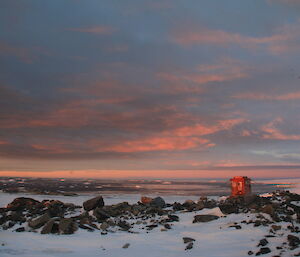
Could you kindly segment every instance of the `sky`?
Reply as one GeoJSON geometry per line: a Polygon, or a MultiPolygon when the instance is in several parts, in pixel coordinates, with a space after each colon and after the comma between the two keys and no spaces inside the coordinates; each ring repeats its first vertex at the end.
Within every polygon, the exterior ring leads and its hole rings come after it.
{"type": "Polygon", "coordinates": [[[244,175],[256,177],[300,177],[300,0],[229,0],[225,1],[209,0],[53,0],[49,1],[27,0],[1,0],[0,5],[0,176],[89,177],[229,177],[235,175],[244,175]]]}

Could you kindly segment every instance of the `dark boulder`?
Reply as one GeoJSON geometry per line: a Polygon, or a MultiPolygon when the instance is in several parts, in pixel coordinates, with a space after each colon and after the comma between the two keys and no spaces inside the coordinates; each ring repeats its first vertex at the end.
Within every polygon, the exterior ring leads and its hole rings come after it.
{"type": "Polygon", "coordinates": [[[99,196],[88,200],[83,203],[83,206],[84,210],[89,211],[97,208],[98,207],[102,207],[104,206],[104,202],[102,196],[99,196]]]}
{"type": "Polygon", "coordinates": [[[12,211],[10,215],[7,216],[8,220],[19,222],[25,222],[26,220],[26,219],[22,213],[23,212],[13,211],[12,211]]]}
{"type": "MultiPolygon", "coordinates": [[[[41,231],[41,234],[44,234],[55,233],[55,220],[54,219],[50,219],[43,227],[41,231]]],[[[56,230],[57,233],[59,231],[57,230],[56,230]]]]}
{"type": "Polygon", "coordinates": [[[41,227],[50,220],[51,217],[50,216],[48,213],[46,213],[42,215],[29,221],[28,224],[30,227],[36,229],[41,227]]]}
{"type": "Polygon", "coordinates": [[[94,228],[87,225],[81,224],[80,223],[79,228],[84,229],[90,232],[93,232],[95,229],[94,228]]]}
{"type": "Polygon", "coordinates": [[[104,221],[111,217],[110,214],[101,208],[97,208],[93,211],[93,215],[97,218],[97,220],[101,222],[102,221],[104,221]]]}
{"type": "Polygon", "coordinates": [[[24,227],[20,227],[15,230],[17,232],[24,232],[25,230],[25,228],[24,227]]]}
{"type": "Polygon", "coordinates": [[[121,229],[126,231],[130,229],[131,227],[131,225],[125,221],[119,221],[117,224],[121,229]]]}
{"type": "Polygon", "coordinates": [[[185,250],[189,250],[193,248],[193,242],[189,242],[191,243],[188,243],[185,249],[185,250]]]}
{"type": "Polygon", "coordinates": [[[293,248],[297,248],[299,246],[300,242],[300,241],[299,237],[292,235],[288,235],[287,240],[288,238],[289,246],[291,246],[293,248]]]}
{"type": "Polygon", "coordinates": [[[188,243],[195,241],[195,239],[188,237],[183,237],[183,241],[185,244],[188,243]]]}
{"type": "Polygon", "coordinates": [[[73,234],[78,228],[76,223],[70,218],[64,218],[60,220],[59,225],[59,230],[60,234],[73,234]]]}
{"type": "Polygon", "coordinates": [[[194,218],[193,223],[206,222],[212,221],[217,219],[220,217],[213,215],[198,215],[194,216],[194,218]]]}
{"type": "Polygon", "coordinates": [[[7,209],[13,211],[19,211],[27,209],[30,209],[34,207],[35,206],[40,205],[40,202],[36,200],[31,198],[21,197],[19,198],[15,198],[12,202],[7,205],[7,209]]]}
{"type": "Polygon", "coordinates": [[[223,204],[219,204],[219,207],[222,212],[222,213],[227,214],[238,213],[239,208],[238,207],[238,206],[232,203],[221,203],[223,204]]]}
{"type": "Polygon", "coordinates": [[[159,197],[157,197],[153,199],[150,203],[151,206],[159,207],[160,208],[164,208],[166,204],[163,198],[159,197]]]}
{"type": "Polygon", "coordinates": [[[266,247],[262,247],[256,254],[256,256],[257,256],[270,253],[271,252],[270,248],[266,247]]]}
{"type": "Polygon", "coordinates": [[[274,215],[274,206],[273,208],[272,204],[268,204],[264,206],[261,210],[261,212],[271,215],[271,216],[274,215]]]}
{"type": "Polygon", "coordinates": [[[174,211],[179,211],[184,209],[184,208],[180,203],[176,202],[172,205],[174,206],[172,207],[174,211]]]}
{"type": "Polygon", "coordinates": [[[265,246],[269,243],[267,239],[264,239],[260,240],[260,241],[258,245],[258,247],[261,246],[265,246]]]}
{"type": "Polygon", "coordinates": [[[168,222],[178,222],[179,221],[179,217],[176,215],[168,215],[168,222]]]}

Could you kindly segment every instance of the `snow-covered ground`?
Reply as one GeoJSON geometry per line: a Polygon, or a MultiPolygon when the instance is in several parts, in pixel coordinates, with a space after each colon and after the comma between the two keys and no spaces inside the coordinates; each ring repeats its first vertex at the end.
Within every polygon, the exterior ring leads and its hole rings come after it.
{"type": "MultiPolygon", "coordinates": [[[[269,234],[269,227],[260,226],[255,228],[252,224],[246,224],[240,223],[241,221],[255,219],[256,214],[252,213],[246,214],[232,214],[223,217],[218,207],[213,209],[205,209],[201,211],[180,213],[176,214],[180,217],[180,222],[174,222],[172,229],[165,231],[161,231],[161,226],[149,231],[137,228],[132,229],[135,233],[129,233],[125,231],[119,231],[105,235],[101,235],[100,231],[88,232],[85,230],[79,229],[75,234],[69,235],[51,235],[53,234],[42,235],[38,233],[28,232],[17,233],[12,230],[0,231],[0,257],[20,256],[27,257],[65,257],[67,256],[78,257],[84,256],[89,257],[99,256],[122,257],[132,256],[141,257],[184,257],[182,256],[197,257],[201,256],[208,257],[237,257],[248,256],[248,251],[254,251],[254,256],[259,249],[257,246],[260,240],[269,234]],[[205,223],[192,223],[193,217],[197,214],[212,214],[222,216],[217,220],[205,223]],[[182,237],[191,237],[195,239],[194,246],[192,250],[185,250],[185,246],[182,237]],[[237,229],[229,226],[236,221],[243,229],[237,229]],[[126,243],[130,244],[128,248],[122,248],[126,243]]],[[[94,195],[72,196],[61,196],[27,195],[0,193],[0,207],[6,206],[10,202],[17,197],[24,196],[31,197],[38,200],[49,199],[56,199],[81,205],[83,201],[90,199],[94,195]]],[[[277,232],[277,236],[268,238],[269,243],[267,246],[273,251],[263,256],[274,256],[279,255],[285,257],[293,256],[300,251],[296,250],[283,252],[275,247],[282,244],[290,233],[286,228],[288,223],[279,223],[276,225],[282,225],[282,229],[277,232]]],[[[135,203],[140,199],[140,195],[134,195],[104,195],[104,200],[106,204],[112,204],[126,201],[130,203],[135,203]]],[[[177,201],[182,202],[188,199],[197,200],[196,196],[165,196],[164,199],[170,203],[177,201]]],[[[300,192],[300,180],[297,180],[298,186],[290,191],[300,192]]]]}

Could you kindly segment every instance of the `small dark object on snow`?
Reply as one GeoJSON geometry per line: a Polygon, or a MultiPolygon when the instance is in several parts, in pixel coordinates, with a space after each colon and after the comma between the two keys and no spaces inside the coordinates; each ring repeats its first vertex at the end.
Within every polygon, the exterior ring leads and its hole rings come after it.
{"type": "Polygon", "coordinates": [[[232,225],[228,227],[232,227],[237,229],[239,229],[243,228],[239,225],[232,225]]]}
{"type": "Polygon", "coordinates": [[[194,223],[203,222],[207,222],[215,220],[219,218],[218,216],[212,215],[198,215],[194,216],[193,224],[194,223]]]}
{"type": "Polygon", "coordinates": [[[256,253],[256,257],[257,256],[270,253],[271,252],[270,248],[266,247],[262,247],[259,251],[259,252],[256,253]]]}
{"type": "Polygon", "coordinates": [[[264,239],[260,240],[260,241],[258,245],[258,247],[261,246],[265,246],[269,243],[267,239],[264,239]]]}
{"type": "Polygon", "coordinates": [[[178,222],[179,221],[179,217],[176,215],[168,215],[168,220],[169,218],[170,222],[178,222]]]}
{"type": "Polygon", "coordinates": [[[17,232],[24,232],[25,230],[25,228],[24,227],[20,227],[15,230],[17,232]]]}
{"type": "Polygon", "coordinates": [[[122,248],[127,249],[130,245],[131,244],[128,243],[124,244],[122,248]]]}
{"type": "Polygon", "coordinates": [[[289,246],[296,248],[300,244],[300,240],[299,237],[292,235],[288,235],[288,236],[287,238],[289,242],[289,246]]]}
{"type": "Polygon", "coordinates": [[[185,244],[188,243],[195,241],[195,239],[188,237],[183,237],[183,241],[185,244]]]}
{"type": "Polygon", "coordinates": [[[185,249],[185,250],[189,250],[193,248],[193,242],[189,242],[191,243],[188,243],[185,249]]]}

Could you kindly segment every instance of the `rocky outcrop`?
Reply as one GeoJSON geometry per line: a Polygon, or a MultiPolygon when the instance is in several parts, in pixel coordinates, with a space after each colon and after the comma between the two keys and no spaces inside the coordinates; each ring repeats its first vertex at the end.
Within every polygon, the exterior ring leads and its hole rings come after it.
{"type": "Polygon", "coordinates": [[[215,220],[219,218],[218,216],[214,215],[198,215],[194,216],[193,224],[194,223],[207,222],[215,220]]]}
{"type": "Polygon", "coordinates": [[[48,213],[46,213],[36,218],[32,219],[28,222],[28,225],[32,228],[36,229],[41,227],[49,221],[51,217],[50,216],[48,213]]]}
{"type": "Polygon", "coordinates": [[[155,207],[164,208],[166,204],[163,198],[159,197],[157,197],[153,199],[150,203],[150,205],[155,207]]]}
{"type": "Polygon", "coordinates": [[[88,200],[83,203],[83,206],[84,210],[88,211],[96,209],[98,207],[102,207],[104,206],[104,202],[102,196],[99,196],[88,200]]]}
{"type": "Polygon", "coordinates": [[[64,218],[60,220],[59,225],[59,233],[62,234],[72,234],[78,229],[78,225],[70,218],[64,218]]]}

